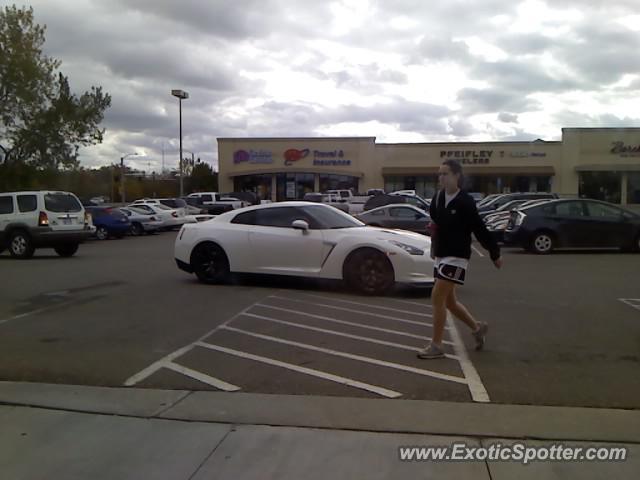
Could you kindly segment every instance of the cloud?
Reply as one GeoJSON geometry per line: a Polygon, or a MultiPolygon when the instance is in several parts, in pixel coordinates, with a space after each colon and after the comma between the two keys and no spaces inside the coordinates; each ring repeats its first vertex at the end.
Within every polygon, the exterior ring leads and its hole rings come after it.
{"type": "Polygon", "coordinates": [[[507,112],[501,112],[498,116],[498,120],[505,123],[518,123],[518,115],[506,113],[507,112]]]}
{"type": "Polygon", "coordinates": [[[537,101],[527,98],[520,93],[494,88],[484,89],[464,88],[458,92],[457,101],[462,105],[462,112],[469,114],[485,113],[490,112],[499,112],[505,110],[516,112],[523,112],[539,109],[540,105],[537,101]]]}

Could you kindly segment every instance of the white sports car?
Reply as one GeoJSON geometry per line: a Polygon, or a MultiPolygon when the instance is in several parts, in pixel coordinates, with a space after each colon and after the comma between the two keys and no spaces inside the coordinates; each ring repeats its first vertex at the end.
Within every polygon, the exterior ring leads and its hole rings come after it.
{"type": "Polygon", "coordinates": [[[409,232],[369,227],[347,214],[327,205],[308,202],[282,202],[254,206],[224,213],[206,222],[184,225],[176,238],[175,257],[178,267],[187,272],[196,274],[200,281],[207,283],[224,283],[232,272],[282,275],[328,279],[342,279],[351,287],[365,294],[377,295],[385,293],[396,283],[432,285],[433,281],[433,262],[430,256],[430,237],[409,232]]]}

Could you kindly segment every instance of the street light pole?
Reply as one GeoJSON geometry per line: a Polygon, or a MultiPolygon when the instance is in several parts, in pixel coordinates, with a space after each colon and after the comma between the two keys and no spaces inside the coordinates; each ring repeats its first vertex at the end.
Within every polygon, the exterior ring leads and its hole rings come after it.
{"type": "Polygon", "coordinates": [[[121,199],[122,203],[126,203],[125,182],[125,172],[124,161],[127,157],[132,156],[136,156],[139,154],[135,153],[131,153],[131,154],[122,155],[121,160],[121,199]]]}
{"type": "Polygon", "coordinates": [[[184,197],[184,186],[183,179],[184,175],[183,162],[182,134],[182,99],[189,99],[189,95],[186,91],[180,90],[172,90],[171,94],[179,99],[179,130],[180,140],[179,138],[180,146],[180,160],[179,164],[180,180],[180,197],[184,197]]]}

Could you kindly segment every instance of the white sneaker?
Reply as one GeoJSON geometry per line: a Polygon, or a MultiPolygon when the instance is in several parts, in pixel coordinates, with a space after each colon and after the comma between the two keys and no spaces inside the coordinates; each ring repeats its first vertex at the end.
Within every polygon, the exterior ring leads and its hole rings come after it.
{"type": "Polygon", "coordinates": [[[417,357],[421,359],[433,359],[444,358],[445,354],[443,348],[432,342],[428,346],[421,350],[417,353],[417,357]]]}

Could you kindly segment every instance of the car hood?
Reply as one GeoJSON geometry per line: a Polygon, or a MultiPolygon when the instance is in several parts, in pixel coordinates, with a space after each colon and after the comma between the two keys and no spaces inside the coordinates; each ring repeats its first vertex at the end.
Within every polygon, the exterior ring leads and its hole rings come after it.
{"type": "Polygon", "coordinates": [[[328,232],[336,233],[338,235],[362,238],[362,240],[372,240],[395,241],[407,244],[422,249],[430,247],[430,238],[424,235],[402,230],[397,230],[375,227],[366,226],[364,227],[348,228],[344,229],[328,230],[328,232]]]}

